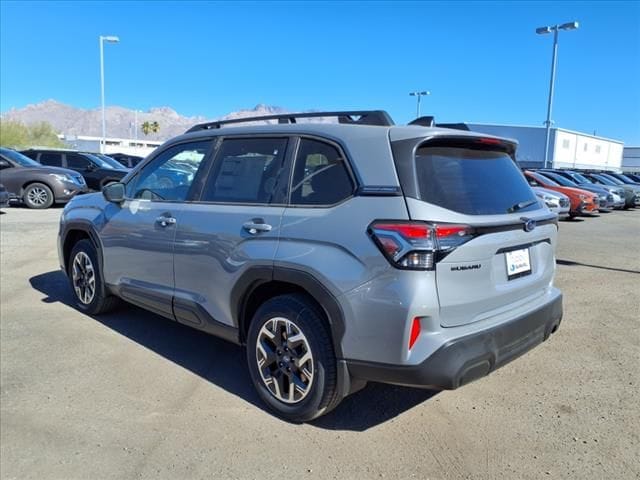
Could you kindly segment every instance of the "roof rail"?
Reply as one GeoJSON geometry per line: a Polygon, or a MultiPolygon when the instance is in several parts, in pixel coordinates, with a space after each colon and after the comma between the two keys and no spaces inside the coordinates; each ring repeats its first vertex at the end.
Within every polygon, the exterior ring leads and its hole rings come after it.
{"type": "Polygon", "coordinates": [[[185,132],[187,133],[204,130],[217,129],[224,125],[231,124],[270,120],[277,120],[281,124],[295,124],[297,119],[304,118],[337,117],[339,123],[344,124],[369,125],[382,126],[392,126],[394,123],[390,116],[386,111],[380,110],[372,110],[370,111],[345,111],[321,112],[286,113],[275,115],[239,118],[227,120],[214,121],[195,125],[185,132]]]}

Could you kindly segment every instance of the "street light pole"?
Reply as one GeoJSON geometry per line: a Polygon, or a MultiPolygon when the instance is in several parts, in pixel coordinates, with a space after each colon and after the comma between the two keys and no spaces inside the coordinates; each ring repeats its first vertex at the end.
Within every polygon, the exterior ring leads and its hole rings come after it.
{"type": "Polygon", "coordinates": [[[554,40],[552,57],[551,72],[548,101],[547,114],[545,125],[546,126],[545,143],[544,168],[548,168],[548,161],[549,147],[551,124],[552,107],[554,90],[557,58],[558,28],[554,28],[554,40]]]}
{"type": "Polygon", "coordinates": [[[100,153],[104,153],[106,140],[106,124],[105,101],[104,72],[104,42],[113,43],[119,43],[119,38],[115,36],[99,36],[100,52],[100,69],[101,91],[101,98],[102,120],[102,137],[100,147],[100,153]]]}
{"type": "Polygon", "coordinates": [[[552,122],[551,118],[552,114],[552,107],[554,91],[557,59],[558,39],[559,30],[573,30],[578,28],[579,26],[578,22],[570,22],[564,24],[537,28],[535,33],[540,34],[554,33],[554,38],[552,58],[550,84],[548,100],[547,113],[545,124],[546,129],[545,136],[544,168],[548,168],[550,134],[552,122]]]}
{"type": "Polygon", "coordinates": [[[420,118],[420,111],[421,97],[424,96],[430,95],[430,91],[417,91],[413,92],[410,92],[409,95],[412,96],[416,96],[417,98],[417,109],[416,118],[420,118]]]}

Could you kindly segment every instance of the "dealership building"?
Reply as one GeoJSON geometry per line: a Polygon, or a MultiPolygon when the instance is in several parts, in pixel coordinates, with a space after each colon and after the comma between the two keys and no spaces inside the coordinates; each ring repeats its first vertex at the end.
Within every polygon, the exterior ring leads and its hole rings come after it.
{"type": "MultiPolygon", "coordinates": [[[[112,138],[108,137],[105,139],[104,154],[120,153],[137,156],[145,157],[164,142],[159,141],[130,139],[120,138],[112,138]]],[[[58,135],[59,139],[71,148],[82,151],[99,153],[102,137],[79,135],[58,135]]]]}
{"type": "MultiPolygon", "coordinates": [[[[550,128],[548,165],[555,168],[596,169],[622,171],[623,142],[616,140],[560,128],[550,128]]],[[[546,127],[540,126],[525,126],[475,123],[462,123],[455,127],[493,135],[515,139],[519,142],[516,159],[523,168],[542,168],[544,161],[546,127]]]]}
{"type": "Polygon", "coordinates": [[[622,167],[623,171],[632,173],[636,173],[640,172],[640,146],[625,146],[623,154],[623,163],[622,167]]]}

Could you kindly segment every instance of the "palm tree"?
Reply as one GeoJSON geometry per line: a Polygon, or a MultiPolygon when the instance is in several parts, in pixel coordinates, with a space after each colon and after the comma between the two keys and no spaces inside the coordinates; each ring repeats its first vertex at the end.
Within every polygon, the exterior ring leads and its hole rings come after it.
{"type": "Polygon", "coordinates": [[[144,134],[147,135],[150,133],[156,133],[159,131],[160,127],[159,123],[156,121],[151,122],[147,121],[146,121],[142,124],[141,128],[144,134]]]}

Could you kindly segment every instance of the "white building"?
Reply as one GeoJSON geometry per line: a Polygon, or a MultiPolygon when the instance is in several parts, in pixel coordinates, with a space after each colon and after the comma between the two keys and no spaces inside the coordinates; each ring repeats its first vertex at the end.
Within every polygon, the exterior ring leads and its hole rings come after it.
{"type": "Polygon", "coordinates": [[[623,162],[622,167],[623,171],[633,173],[640,172],[640,146],[628,146],[624,147],[623,156],[623,162]]]}
{"type": "MultiPolygon", "coordinates": [[[[552,128],[550,132],[548,163],[555,168],[596,169],[622,171],[623,142],[615,140],[560,128],[552,128]]],[[[518,140],[519,144],[516,159],[522,167],[531,168],[542,168],[544,161],[545,139],[546,129],[542,126],[525,126],[470,123],[460,124],[464,125],[470,130],[518,140]]]]}
{"type": "MultiPolygon", "coordinates": [[[[109,138],[108,136],[105,140],[104,154],[119,153],[144,157],[148,155],[156,148],[164,142],[139,139],[109,138]]],[[[77,135],[59,135],[58,137],[70,147],[82,151],[99,153],[100,149],[101,137],[77,135]]]]}

